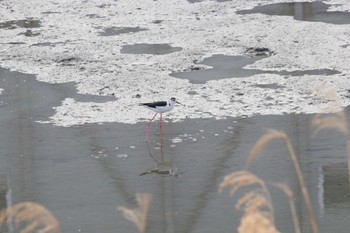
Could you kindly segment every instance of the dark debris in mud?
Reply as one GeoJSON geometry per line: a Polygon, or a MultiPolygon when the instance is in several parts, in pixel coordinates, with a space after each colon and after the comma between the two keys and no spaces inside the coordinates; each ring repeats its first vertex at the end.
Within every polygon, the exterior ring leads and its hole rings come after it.
{"type": "Polygon", "coordinates": [[[23,35],[27,37],[33,37],[38,36],[41,34],[38,32],[34,32],[31,30],[27,30],[24,32],[19,34],[19,35],[23,35]]]}
{"type": "Polygon", "coordinates": [[[22,45],[27,43],[24,42],[9,42],[6,44],[17,45],[22,45]]]}
{"type": "Polygon", "coordinates": [[[77,57],[67,57],[63,58],[58,58],[54,60],[56,62],[63,66],[75,66],[77,62],[81,61],[81,58],[77,57]]]}
{"type": "Polygon", "coordinates": [[[261,88],[272,89],[281,89],[285,88],[285,86],[277,84],[278,83],[273,83],[271,84],[257,84],[253,85],[253,86],[261,88]]]}
{"type": "Polygon", "coordinates": [[[272,51],[268,48],[262,47],[250,47],[246,49],[245,54],[249,55],[250,56],[270,56],[275,54],[276,53],[272,51]]]}
{"type": "Polygon", "coordinates": [[[88,15],[84,15],[86,16],[93,19],[101,18],[105,18],[104,17],[97,14],[86,14],[88,15]]]}

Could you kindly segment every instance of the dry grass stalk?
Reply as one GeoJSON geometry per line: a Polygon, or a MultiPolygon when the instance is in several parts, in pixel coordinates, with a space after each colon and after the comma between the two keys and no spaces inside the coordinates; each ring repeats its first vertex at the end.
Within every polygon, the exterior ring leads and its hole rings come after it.
{"type": "Polygon", "coordinates": [[[334,113],[334,114],[322,117],[320,114],[316,114],[311,123],[315,130],[313,133],[313,137],[315,137],[321,130],[326,129],[334,129],[340,132],[341,133],[348,139],[349,135],[349,131],[347,125],[346,117],[344,112],[342,111],[340,112],[334,113]]]}
{"type": "Polygon", "coordinates": [[[138,205],[138,207],[133,209],[122,207],[117,208],[122,212],[124,217],[135,225],[138,230],[139,233],[144,233],[146,229],[147,218],[149,206],[151,199],[151,195],[147,194],[138,194],[140,193],[136,194],[136,198],[138,205]]]}
{"type": "Polygon", "coordinates": [[[274,221],[273,215],[271,213],[271,202],[269,202],[268,198],[264,195],[258,191],[257,191],[255,196],[251,197],[251,199],[246,199],[246,197],[242,196],[244,197],[240,198],[238,202],[240,202],[238,206],[236,203],[236,207],[238,207],[238,210],[241,206],[241,204],[244,204],[244,211],[247,212],[257,212],[259,211],[263,213],[266,212],[266,214],[265,215],[269,217],[272,222],[274,221]],[[242,198],[244,199],[246,200],[242,200],[242,198]]]}
{"type": "Polygon", "coordinates": [[[251,191],[245,194],[237,201],[236,206],[235,206],[238,210],[242,208],[242,206],[247,204],[251,200],[255,198],[260,195],[256,190],[252,191],[251,191]]]}
{"type": "Polygon", "coordinates": [[[250,153],[247,158],[246,163],[246,169],[256,157],[259,153],[260,154],[263,149],[272,141],[276,139],[285,140],[287,139],[287,135],[279,131],[271,129],[270,130],[269,128],[268,133],[264,134],[255,144],[251,150],[250,153]]]}
{"type": "Polygon", "coordinates": [[[240,171],[234,172],[229,175],[225,176],[223,181],[222,182],[219,186],[219,190],[220,192],[228,186],[232,186],[230,193],[231,196],[239,189],[245,186],[253,185],[256,184],[266,188],[265,184],[261,179],[250,172],[245,170],[240,171]]]}
{"type": "Polygon", "coordinates": [[[1,211],[0,214],[0,223],[1,227],[13,228],[16,232],[23,233],[39,232],[42,233],[59,233],[60,231],[58,222],[54,216],[46,208],[41,205],[35,203],[29,202],[22,202],[1,211]]]}
{"type": "Polygon", "coordinates": [[[272,214],[272,217],[274,211],[272,205],[270,194],[264,181],[252,173],[246,170],[242,170],[240,171],[234,172],[224,177],[224,179],[219,186],[219,192],[223,191],[226,187],[231,186],[230,195],[232,196],[241,188],[246,187],[252,185],[259,185],[262,191],[266,197],[267,199],[268,208],[269,208],[272,214]]]}
{"type": "Polygon", "coordinates": [[[264,181],[252,173],[248,171],[243,170],[243,171],[234,172],[226,176],[219,186],[219,192],[223,191],[226,187],[231,187],[230,194],[232,196],[241,188],[255,185],[259,187],[245,194],[237,201],[236,206],[237,210],[243,209],[244,215],[242,216],[240,225],[238,229],[238,233],[252,233],[256,232],[265,233],[276,233],[278,232],[274,225],[273,208],[269,192],[264,181]]]}
{"type": "Polygon", "coordinates": [[[289,187],[289,186],[285,184],[277,183],[278,184],[273,184],[284,192],[288,199],[288,201],[290,208],[293,221],[295,232],[296,233],[301,233],[300,226],[298,218],[294,201],[294,197],[293,193],[289,187]]]}
{"type": "Polygon", "coordinates": [[[263,135],[258,141],[252,149],[246,160],[246,168],[248,168],[253,161],[261,151],[265,148],[267,144],[276,139],[281,140],[285,142],[291,159],[293,163],[298,179],[301,189],[304,201],[305,201],[308,212],[308,214],[313,233],[318,233],[318,227],[309,196],[308,192],[299,163],[291,143],[288,137],[285,133],[279,131],[273,130],[269,130],[267,134],[263,135]]]}

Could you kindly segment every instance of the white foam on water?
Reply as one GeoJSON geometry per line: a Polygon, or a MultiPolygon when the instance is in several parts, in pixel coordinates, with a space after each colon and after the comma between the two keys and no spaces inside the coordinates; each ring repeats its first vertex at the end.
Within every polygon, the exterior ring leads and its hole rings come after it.
{"type": "Polygon", "coordinates": [[[117,156],[116,154],[117,158],[124,159],[128,158],[128,155],[126,154],[117,154],[117,156]]]}
{"type": "Polygon", "coordinates": [[[184,139],[178,138],[180,137],[176,137],[172,139],[171,140],[173,144],[179,143],[184,141],[182,140],[184,139]]]}
{"type": "MultiPolygon", "coordinates": [[[[234,13],[238,10],[250,9],[259,4],[267,4],[292,1],[279,0],[269,1],[265,0],[247,1],[242,0],[219,2],[208,0],[192,4],[185,0],[179,1],[98,0],[82,1],[62,0],[58,2],[35,0],[28,1],[14,0],[2,0],[0,4],[0,17],[2,21],[29,18],[39,19],[42,27],[30,29],[41,35],[29,37],[19,33],[26,32],[25,28],[7,29],[0,29],[0,66],[6,68],[27,73],[34,73],[40,81],[54,83],[75,82],[79,92],[84,94],[105,95],[115,96],[116,100],[103,103],[83,102],[67,97],[60,105],[54,107],[56,112],[48,122],[61,126],[70,126],[88,123],[117,122],[132,124],[149,119],[151,114],[148,110],[140,107],[137,103],[167,99],[174,96],[186,106],[178,106],[165,117],[179,122],[185,119],[208,118],[222,119],[228,117],[293,113],[314,113],[324,111],[328,101],[314,89],[320,84],[330,85],[339,93],[341,106],[350,106],[349,89],[350,32],[349,25],[338,25],[315,22],[296,21],[290,16],[271,16],[260,14],[241,15],[234,13]],[[195,62],[216,54],[233,55],[243,55],[245,50],[250,47],[266,47],[276,53],[272,56],[265,58],[245,67],[269,71],[283,71],[333,69],[342,72],[331,76],[313,75],[286,77],[275,74],[260,74],[245,78],[233,78],[213,80],[203,84],[192,84],[187,80],[170,77],[170,73],[188,70],[195,62]],[[137,43],[169,44],[174,47],[182,47],[181,51],[162,55],[140,54],[124,54],[120,51],[123,45],[137,43]],[[108,27],[138,27],[148,29],[140,32],[122,34],[115,36],[100,36],[99,32],[108,27]],[[277,84],[285,87],[281,91],[257,87],[256,84],[277,84]],[[32,46],[36,44],[49,42],[55,46],[32,46]],[[154,20],[163,20],[158,25],[154,20]],[[90,17],[91,13],[100,17],[90,17]]],[[[326,4],[336,4],[329,9],[345,11],[350,9],[350,2],[346,0],[330,0],[326,4]]]]}

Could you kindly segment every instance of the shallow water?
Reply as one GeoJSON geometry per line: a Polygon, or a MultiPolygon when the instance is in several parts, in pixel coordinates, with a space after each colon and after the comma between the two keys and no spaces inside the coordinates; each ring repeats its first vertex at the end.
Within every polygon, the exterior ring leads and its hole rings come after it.
{"type": "Polygon", "coordinates": [[[255,57],[245,56],[235,56],[218,55],[214,55],[207,58],[197,64],[202,64],[212,67],[207,69],[203,69],[200,67],[192,66],[189,71],[169,74],[172,76],[177,78],[188,79],[192,83],[198,84],[202,84],[208,81],[213,80],[218,80],[228,78],[241,78],[248,77],[259,74],[275,74],[283,76],[292,76],[315,75],[328,75],[339,74],[340,72],[336,70],[328,69],[305,70],[285,71],[273,71],[254,69],[244,68],[248,65],[252,64],[257,61],[266,58],[266,56],[259,56],[255,57]]]}
{"type": "Polygon", "coordinates": [[[121,53],[132,54],[148,54],[159,55],[172,53],[177,52],[182,50],[182,48],[178,47],[173,47],[168,44],[146,44],[142,43],[144,44],[136,44],[128,45],[124,45],[121,50],[121,53]]]}
{"type": "Polygon", "coordinates": [[[132,33],[134,33],[147,30],[148,29],[137,27],[107,27],[109,28],[104,28],[102,32],[99,33],[101,37],[102,36],[115,36],[123,34],[132,33]]]}
{"type": "Polygon", "coordinates": [[[18,27],[23,28],[37,28],[41,27],[41,22],[40,20],[30,19],[25,19],[23,20],[13,20],[2,22],[0,22],[0,29],[14,29],[18,27]]]}
{"type": "Polygon", "coordinates": [[[18,28],[23,28],[27,30],[18,34],[19,35],[23,35],[27,37],[35,37],[41,35],[39,34],[41,33],[30,30],[33,29],[40,28],[41,26],[41,21],[39,20],[32,19],[28,18],[30,19],[18,20],[13,20],[2,22],[0,22],[0,29],[10,29],[10,30],[18,28]]]}
{"type": "MultiPolygon", "coordinates": [[[[310,122],[312,115],[257,116],[253,117],[222,120],[206,119],[191,120],[175,123],[169,119],[164,125],[164,137],[161,141],[157,121],[151,125],[149,149],[144,141],[146,122],[131,125],[116,123],[92,124],[66,128],[36,122],[45,121],[55,112],[51,109],[66,97],[95,102],[111,101],[109,97],[86,96],[75,94],[74,83],[62,84],[49,84],[35,81],[34,76],[0,69],[0,87],[4,89],[1,96],[0,173],[0,206],[5,207],[9,202],[34,201],[44,205],[56,216],[61,225],[62,232],[114,232],[135,232],[134,228],[117,210],[118,206],[135,207],[135,193],[146,192],[153,195],[148,221],[148,232],[230,232],[238,226],[240,214],[234,208],[236,198],[230,198],[227,192],[217,193],[218,185],[226,174],[242,169],[247,155],[257,139],[264,133],[266,128],[273,128],[284,131],[289,135],[300,161],[319,224],[320,232],[348,232],[349,200],[344,141],[340,134],[333,132],[323,132],[314,139],[310,139],[310,122]],[[150,169],[163,171],[161,174],[155,172],[139,176],[150,169]],[[165,171],[174,171],[164,175],[165,171]]],[[[286,182],[294,190],[296,206],[302,225],[302,232],[310,232],[307,216],[292,165],[285,148],[281,142],[273,142],[253,165],[252,170],[270,183],[277,182],[286,182]]],[[[282,232],[294,232],[286,198],[279,190],[269,186],[272,192],[277,228],[282,232]]],[[[175,111],[182,111],[180,105],[175,111]]],[[[350,108],[346,108],[348,115],[350,108]]]]}

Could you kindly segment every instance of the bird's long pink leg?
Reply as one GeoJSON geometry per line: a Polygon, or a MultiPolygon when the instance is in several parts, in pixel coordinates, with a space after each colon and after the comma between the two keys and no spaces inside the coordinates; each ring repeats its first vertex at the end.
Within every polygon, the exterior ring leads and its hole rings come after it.
{"type": "Polygon", "coordinates": [[[163,126],[162,128],[162,113],[160,113],[160,124],[159,122],[160,128],[160,132],[162,138],[162,132],[163,134],[162,130],[163,126]]]}
{"type": "Polygon", "coordinates": [[[146,132],[146,142],[148,142],[149,138],[149,128],[151,123],[158,113],[156,113],[150,120],[148,123],[147,129],[146,132]]]}

